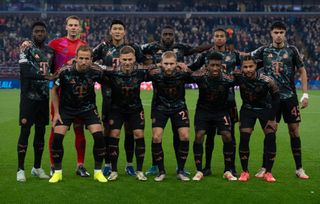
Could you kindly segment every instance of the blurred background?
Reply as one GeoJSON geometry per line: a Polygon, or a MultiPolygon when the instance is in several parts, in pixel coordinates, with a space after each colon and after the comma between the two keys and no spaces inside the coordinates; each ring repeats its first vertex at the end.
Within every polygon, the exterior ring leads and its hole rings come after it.
{"type": "MultiPolygon", "coordinates": [[[[228,46],[233,49],[247,52],[270,43],[270,26],[273,21],[280,20],[286,23],[288,27],[287,36],[287,42],[296,46],[303,57],[309,80],[309,88],[320,89],[320,71],[320,0],[265,0],[255,1],[251,0],[229,1],[210,1],[202,0],[198,1],[192,0],[176,1],[162,0],[158,1],[148,0],[74,0],[68,1],[54,0],[1,0],[0,6],[0,88],[12,88],[15,82],[10,79],[19,79],[19,69],[18,65],[19,51],[19,45],[26,39],[30,39],[31,33],[31,26],[34,21],[41,20],[47,23],[49,36],[47,41],[66,35],[64,21],[68,15],[78,15],[82,20],[82,31],[81,38],[90,44],[93,48],[106,38],[111,21],[117,19],[123,20],[127,27],[127,41],[142,44],[159,40],[161,28],[165,25],[173,25],[176,30],[176,41],[194,46],[212,43],[212,30],[216,27],[224,27],[228,33],[228,46]]],[[[192,61],[197,55],[184,59],[188,62],[192,61]]],[[[297,84],[299,88],[299,81],[297,77],[297,84]]]]}

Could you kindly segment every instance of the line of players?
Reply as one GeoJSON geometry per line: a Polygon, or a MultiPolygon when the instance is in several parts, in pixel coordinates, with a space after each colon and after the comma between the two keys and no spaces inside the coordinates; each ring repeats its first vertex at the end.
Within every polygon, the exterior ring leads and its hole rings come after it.
{"type": "MultiPolygon", "coordinates": [[[[152,108],[153,139],[152,144],[152,167],[145,173],[149,175],[156,174],[155,181],[162,181],[165,177],[162,145],[161,145],[163,130],[169,117],[171,118],[177,166],[177,178],[184,181],[190,180],[184,166],[189,151],[189,119],[184,97],[184,83],[195,82],[199,85],[199,96],[195,118],[196,135],[193,147],[197,171],[192,180],[200,180],[205,176],[211,174],[211,158],[213,147],[213,140],[216,130],[222,135],[225,164],[224,178],[237,181],[234,163],[235,149],[234,125],[238,118],[234,96],[234,85],[239,85],[243,103],[240,113],[240,139],[239,152],[242,168],[239,181],[249,180],[248,162],[249,154],[249,140],[257,117],[265,133],[263,162],[262,169],[255,175],[271,182],[275,181],[271,171],[276,152],[275,139],[276,126],[275,115],[278,123],[282,113],[289,129],[292,150],[296,164],[296,174],[299,178],[308,179],[301,165],[301,147],[299,133],[299,125],[300,119],[299,106],[293,80],[296,67],[301,77],[304,94],[301,99],[302,107],[306,107],[308,102],[306,73],[297,49],[284,42],[286,26],[276,21],[271,28],[272,44],[267,47],[262,47],[243,58],[241,64],[239,53],[226,47],[226,32],[219,28],[213,32],[214,45],[194,48],[174,42],[174,29],[169,26],[162,30],[161,41],[141,46],[132,43],[130,48],[125,40],[125,25],[120,21],[113,21],[110,27],[111,39],[100,44],[91,53],[90,48],[83,46],[76,52],[83,43],[76,37],[80,31],[80,19],[74,15],[66,19],[67,37],[55,46],[50,43],[54,50],[45,46],[46,28],[45,24],[38,22],[32,26],[33,45],[24,45],[20,61],[21,69],[21,79],[22,85],[20,107],[20,121],[21,131],[18,143],[18,164],[17,181],[25,181],[24,160],[31,126],[35,124],[35,137],[34,141],[35,159],[32,175],[42,178],[49,178],[40,166],[44,143],[44,128],[48,123],[46,110],[41,109],[48,101],[48,92],[45,88],[48,82],[47,70],[55,64],[55,73],[64,64],[70,64],[60,71],[56,83],[61,90],[54,86],[52,97],[54,111],[52,136],[53,140],[50,151],[54,173],[50,181],[54,183],[62,179],[61,161],[63,156],[62,140],[64,134],[73,121],[80,130],[80,138],[84,138],[82,121],[93,135],[95,141],[94,145],[95,171],[94,178],[101,182],[107,182],[100,169],[104,157],[105,161],[103,173],[110,181],[118,178],[117,167],[120,129],[125,123],[125,147],[127,159],[126,172],[130,175],[136,176],[139,180],[147,180],[142,170],[145,147],[143,136],[144,122],[143,110],[139,96],[140,82],[147,80],[153,81],[154,94],[152,108]],[[101,81],[103,100],[102,120],[104,127],[104,138],[96,109],[92,81],[101,81]],[[183,61],[184,56],[205,51],[187,68],[185,64],[176,64],[183,61]],[[94,66],[95,73],[87,72],[92,60],[112,69],[102,70],[94,66]],[[207,133],[206,150],[206,167],[202,170],[203,138],[207,133]],[[256,59],[262,59],[264,74],[256,71],[256,59]],[[138,170],[135,172],[131,162],[135,150],[138,170]],[[147,68],[136,64],[135,61],[146,64],[160,63],[160,66],[152,65],[147,68]],[[242,72],[230,75],[240,63],[242,72]],[[60,55],[69,55],[66,61],[62,62],[60,55]],[[44,96],[36,98],[40,90],[44,96]],[[70,44],[74,47],[60,47],[70,44]],[[274,86],[276,81],[279,89],[274,86]]],[[[79,152],[77,174],[81,176],[90,176],[83,165],[84,157],[85,139],[75,140],[82,159],[79,163],[79,152]]]]}

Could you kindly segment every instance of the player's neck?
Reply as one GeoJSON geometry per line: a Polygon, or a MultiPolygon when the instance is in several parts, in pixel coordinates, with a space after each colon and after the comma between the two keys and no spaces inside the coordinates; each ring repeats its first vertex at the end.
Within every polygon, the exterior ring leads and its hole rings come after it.
{"type": "Polygon", "coordinates": [[[124,44],[124,39],[118,40],[112,39],[112,41],[113,45],[117,47],[124,44]]]}
{"type": "Polygon", "coordinates": [[[219,46],[215,45],[215,50],[217,50],[221,52],[227,51],[226,50],[226,46],[225,45],[219,46]]]}
{"type": "Polygon", "coordinates": [[[39,42],[33,41],[34,45],[39,48],[45,47],[44,46],[44,42],[39,42]]]}
{"type": "Polygon", "coordinates": [[[283,48],[285,43],[284,42],[280,43],[276,43],[274,42],[272,43],[273,47],[278,48],[283,48]]]}
{"type": "Polygon", "coordinates": [[[170,44],[165,44],[165,43],[161,41],[161,43],[162,47],[167,48],[168,48],[172,47],[174,43],[170,44]]]}
{"type": "Polygon", "coordinates": [[[73,41],[78,39],[78,37],[76,36],[71,35],[67,35],[67,39],[72,40],[73,41]]]}

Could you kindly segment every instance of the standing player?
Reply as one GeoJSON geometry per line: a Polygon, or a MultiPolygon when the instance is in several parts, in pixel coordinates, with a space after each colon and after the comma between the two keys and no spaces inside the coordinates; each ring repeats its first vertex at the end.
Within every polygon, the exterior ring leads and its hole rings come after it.
{"type": "MultiPolygon", "coordinates": [[[[301,179],[308,179],[309,177],[305,172],[302,166],[301,149],[301,142],[299,132],[299,125],[301,118],[299,108],[299,104],[295,87],[294,77],[296,72],[300,73],[303,93],[304,93],[300,100],[302,109],[308,106],[307,79],[307,74],[301,57],[296,47],[288,44],[285,42],[286,26],[281,22],[276,22],[272,24],[271,29],[272,45],[261,47],[251,53],[254,58],[262,60],[265,73],[276,81],[280,91],[280,106],[277,115],[277,122],[279,123],[281,119],[281,114],[283,117],[286,124],[287,122],[290,137],[292,153],[295,161],[296,169],[296,176],[301,179]]],[[[256,177],[263,177],[266,170],[266,151],[264,151],[263,162],[262,168],[260,170],[256,175],[256,177]]]]}
{"type": "Polygon", "coordinates": [[[120,131],[125,121],[132,129],[136,146],[135,151],[137,165],[136,178],[141,181],[146,181],[147,179],[142,171],[145,151],[144,130],[145,123],[144,118],[144,113],[142,103],[140,97],[140,84],[146,79],[147,69],[139,69],[139,66],[136,64],[135,51],[131,46],[123,46],[120,51],[120,64],[114,71],[106,72],[107,80],[111,88],[111,99],[110,110],[108,118],[110,128],[109,147],[110,158],[112,166],[112,171],[107,180],[116,180],[118,176],[117,169],[117,164],[119,152],[119,147],[120,131]]]}
{"type": "MultiPolygon", "coordinates": [[[[240,55],[237,51],[233,50],[228,50],[226,45],[227,39],[227,35],[225,30],[221,28],[216,28],[213,33],[213,37],[214,45],[211,49],[206,52],[200,54],[194,63],[190,64],[189,67],[190,69],[195,70],[199,69],[208,62],[208,56],[212,52],[217,51],[223,54],[223,58],[224,72],[229,74],[235,70],[240,64],[240,55]]],[[[234,154],[231,156],[232,160],[232,172],[236,177],[235,160],[236,143],[235,136],[235,124],[238,120],[238,116],[235,98],[234,87],[230,88],[229,96],[227,102],[229,109],[229,113],[231,120],[231,134],[233,145],[233,150],[234,154]]],[[[214,147],[214,138],[216,131],[215,127],[208,130],[206,141],[206,149],[205,147],[206,155],[206,164],[203,170],[204,177],[205,176],[211,175],[211,166],[212,154],[214,147]]],[[[227,169],[224,170],[227,171],[227,169]]]]}
{"type": "Polygon", "coordinates": [[[107,180],[102,173],[101,169],[104,156],[106,151],[100,119],[97,111],[94,86],[96,81],[100,81],[103,77],[103,73],[97,65],[92,65],[92,49],[85,45],[83,45],[78,48],[76,58],[76,63],[64,66],[60,71],[59,75],[52,90],[52,100],[54,108],[54,116],[52,124],[54,131],[54,135],[52,145],[52,155],[54,162],[54,173],[52,177],[49,181],[51,183],[56,183],[62,180],[62,160],[64,152],[63,145],[63,137],[76,117],[82,120],[90,132],[93,136],[94,142],[93,151],[95,163],[94,166],[94,179],[100,182],[107,182],[107,180]],[[60,97],[58,94],[60,91],[60,97]]]}
{"type": "MultiPolygon", "coordinates": [[[[115,67],[119,66],[120,49],[128,44],[125,41],[126,30],[125,26],[123,22],[119,20],[113,20],[111,24],[109,33],[111,37],[111,41],[106,41],[98,45],[93,51],[93,61],[95,62],[100,60],[102,65],[115,67]]],[[[106,145],[108,149],[109,138],[109,134],[110,128],[107,119],[109,115],[110,111],[111,103],[111,90],[107,83],[103,82],[101,85],[103,99],[102,108],[102,119],[104,127],[104,132],[106,145]]],[[[134,151],[134,138],[132,130],[125,122],[125,140],[124,144],[125,148],[127,162],[125,170],[127,174],[132,176],[136,176],[132,163],[133,159],[134,151]]],[[[111,171],[110,159],[107,150],[107,154],[105,160],[105,166],[103,170],[105,176],[110,175],[111,171]]],[[[135,49],[136,59],[138,63],[142,63],[144,60],[143,56],[138,45],[133,44],[132,47],[135,49]]]]}
{"type": "Polygon", "coordinates": [[[248,162],[250,153],[249,146],[250,137],[254,128],[256,120],[258,119],[265,135],[266,166],[266,170],[263,178],[268,182],[274,182],[276,181],[271,172],[276,155],[276,134],[277,125],[275,119],[280,100],[278,87],[273,79],[267,76],[263,73],[256,72],[257,64],[251,56],[248,55],[242,58],[241,68],[242,74],[234,74],[236,84],[240,86],[240,92],[243,103],[240,112],[240,138],[239,153],[242,169],[243,170],[238,180],[245,183],[250,177],[248,167],[248,162]]]}
{"type": "Polygon", "coordinates": [[[217,52],[211,52],[207,57],[206,67],[199,70],[193,73],[192,76],[199,88],[199,94],[195,116],[194,127],[195,125],[195,140],[193,146],[194,156],[197,172],[192,180],[199,181],[203,178],[202,166],[203,142],[206,131],[213,127],[217,127],[217,128],[221,135],[224,143],[223,152],[224,154],[225,170],[223,178],[233,181],[238,179],[232,174],[232,155],[234,155],[233,149],[229,111],[229,107],[227,103],[230,88],[234,86],[233,80],[230,76],[223,73],[222,68],[223,55],[217,52]]]}
{"type": "Polygon", "coordinates": [[[185,101],[185,83],[190,80],[190,74],[186,72],[177,71],[177,59],[175,53],[171,51],[167,51],[162,54],[162,59],[160,65],[161,67],[150,71],[149,76],[152,81],[154,92],[151,111],[153,139],[152,140],[152,157],[159,169],[159,173],[157,177],[155,177],[155,181],[161,181],[165,179],[164,156],[162,145],[163,132],[169,117],[171,120],[172,126],[176,128],[179,135],[178,160],[177,178],[183,181],[187,181],[191,180],[184,174],[184,166],[188,155],[189,147],[189,119],[187,107],[185,101]]]}
{"type": "Polygon", "coordinates": [[[18,154],[18,164],[17,181],[21,182],[25,182],[26,180],[24,169],[24,164],[28,143],[28,139],[30,134],[30,130],[33,124],[35,125],[35,132],[33,145],[34,149],[34,165],[31,171],[31,176],[36,176],[42,179],[47,179],[49,178],[41,167],[41,162],[44,145],[45,127],[49,122],[49,78],[47,74],[53,70],[51,70],[53,63],[54,51],[45,44],[47,33],[46,25],[42,22],[35,22],[32,26],[32,45],[21,52],[19,62],[21,74],[20,115],[19,119],[20,127],[20,133],[17,150],[18,154]]]}
{"type": "MultiPolygon", "coordinates": [[[[55,52],[54,68],[56,73],[63,65],[68,64],[70,65],[74,62],[76,54],[76,50],[82,45],[87,44],[83,41],[79,37],[81,31],[80,22],[80,18],[76,16],[70,16],[66,18],[66,24],[67,36],[53,40],[49,42],[49,46],[53,48],[55,52]]],[[[75,135],[75,145],[77,152],[77,167],[76,174],[82,177],[87,177],[91,175],[86,171],[84,165],[85,152],[86,142],[82,122],[76,118],[73,124],[75,135]]],[[[53,166],[53,160],[51,150],[52,143],[53,137],[53,130],[51,130],[49,141],[50,158],[51,166],[53,166]]],[[[53,105],[51,103],[51,112],[52,118],[54,113],[53,105]]]]}
{"type": "MultiPolygon", "coordinates": [[[[204,45],[193,48],[193,47],[183,44],[175,42],[175,29],[171,26],[165,26],[161,32],[161,38],[160,42],[155,42],[148,44],[142,45],[142,51],[148,60],[145,61],[153,64],[160,63],[161,59],[163,53],[167,51],[173,51],[176,55],[178,62],[184,62],[184,57],[189,56],[193,54],[201,52],[210,48],[212,45],[204,45]]],[[[179,135],[177,131],[177,128],[172,126],[173,136],[173,141],[176,159],[178,163],[179,158],[178,154],[179,142],[179,135]]],[[[155,164],[155,160],[152,160],[152,165],[146,173],[146,175],[156,175],[158,172],[158,168],[155,164]]],[[[188,171],[184,170],[184,173],[187,175],[191,174],[188,171]]]]}

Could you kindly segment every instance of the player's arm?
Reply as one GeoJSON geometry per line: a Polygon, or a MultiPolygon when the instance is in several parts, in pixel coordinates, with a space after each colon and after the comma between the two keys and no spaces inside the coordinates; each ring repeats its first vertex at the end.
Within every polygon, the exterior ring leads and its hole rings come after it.
{"type": "Polygon", "coordinates": [[[194,47],[190,47],[185,54],[186,56],[194,54],[203,52],[207,50],[208,50],[213,47],[213,44],[204,44],[194,47]]]}
{"type": "Polygon", "coordinates": [[[272,98],[272,114],[273,112],[272,117],[273,118],[275,118],[280,104],[280,98],[279,89],[276,83],[272,78],[268,77],[267,76],[268,84],[268,85],[270,89],[270,94],[272,98]]]}
{"type": "Polygon", "coordinates": [[[189,68],[193,71],[200,69],[205,63],[205,54],[203,53],[199,55],[198,55],[194,62],[188,65],[189,68]]]}
{"type": "Polygon", "coordinates": [[[101,43],[94,48],[93,49],[93,60],[91,61],[96,62],[98,60],[100,60],[102,55],[102,49],[104,45],[107,45],[105,44],[107,43],[103,42],[101,43]]]}
{"type": "Polygon", "coordinates": [[[300,100],[301,104],[301,108],[306,108],[308,105],[308,101],[309,97],[307,92],[308,90],[308,82],[306,69],[303,67],[302,67],[298,69],[298,71],[300,75],[302,87],[303,95],[300,100]]]}
{"type": "Polygon", "coordinates": [[[45,75],[41,74],[39,70],[38,72],[37,69],[32,66],[36,66],[31,61],[27,59],[27,54],[28,53],[24,52],[20,54],[19,64],[21,77],[27,79],[39,80],[43,80],[46,79],[45,75]]]}
{"type": "Polygon", "coordinates": [[[21,53],[25,52],[26,49],[31,47],[32,45],[32,41],[28,40],[25,41],[21,44],[19,48],[20,52],[21,53]]]}
{"type": "Polygon", "coordinates": [[[257,69],[262,68],[263,66],[263,54],[266,47],[264,46],[262,46],[257,49],[251,52],[250,53],[251,56],[256,60],[257,64],[257,69]]]}
{"type": "Polygon", "coordinates": [[[62,124],[63,124],[59,111],[59,101],[58,90],[58,86],[56,84],[58,82],[55,82],[55,85],[53,87],[51,93],[51,99],[53,104],[54,110],[54,116],[52,122],[52,127],[54,128],[56,125],[58,121],[62,124]]]}
{"type": "Polygon", "coordinates": [[[302,87],[303,95],[300,100],[301,104],[301,108],[306,108],[308,105],[308,101],[309,97],[307,92],[308,90],[308,80],[306,70],[304,66],[303,59],[298,50],[295,46],[290,46],[290,47],[293,52],[293,62],[294,66],[298,68],[298,71],[300,76],[302,87]]]}

